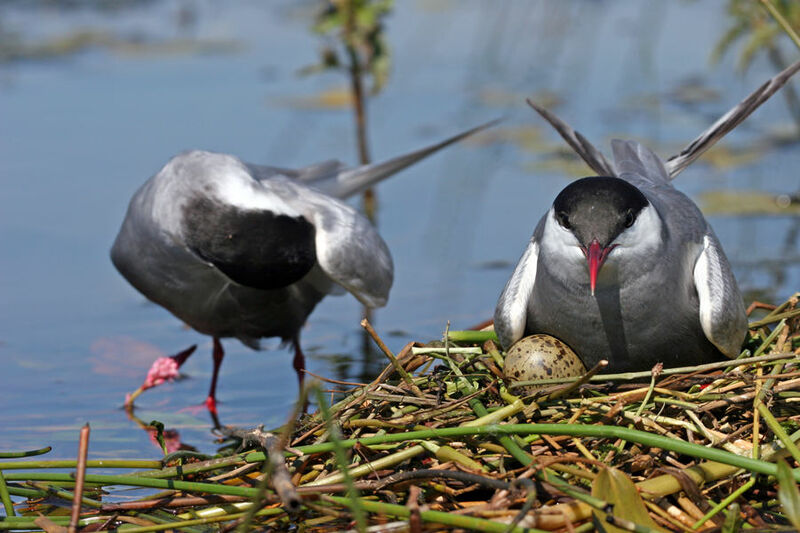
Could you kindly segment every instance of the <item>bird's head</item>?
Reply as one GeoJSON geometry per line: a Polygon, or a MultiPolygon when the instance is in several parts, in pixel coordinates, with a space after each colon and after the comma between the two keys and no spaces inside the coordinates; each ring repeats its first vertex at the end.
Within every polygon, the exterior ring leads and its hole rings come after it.
{"type": "Polygon", "coordinates": [[[624,180],[613,177],[589,177],[575,181],[562,190],[554,201],[547,223],[551,238],[564,246],[579,247],[588,264],[589,283],[592,294],[594,294],[599,271],[608,257],[618,247],[627,248],[636,246],[654,238],[653,217],[658,218],[650,203],[638,188],[624,180]]]}

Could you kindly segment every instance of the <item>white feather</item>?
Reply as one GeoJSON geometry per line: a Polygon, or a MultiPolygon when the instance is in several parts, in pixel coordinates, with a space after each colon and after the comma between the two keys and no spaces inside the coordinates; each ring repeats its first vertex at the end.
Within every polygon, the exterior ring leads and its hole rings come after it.
{"type": "Polygon", "coordinates": [[[495,330],[502,346],[507,349],[524,335],[527,318],[528,303],[531,298],[536,277],[538,261],[539,247],[538,243],[532,240],[529,244],[518,263],[511,277],[507,283],[499,299],[494,318],[495,330]]]}
{"type": "Polygon", "coordinates": [[[541,252],[549,258],[553,258],[553,264],[559,264],[562,268],[561,272],[577,268],[586,270],[586,261],[579,242],[573,233],[559,224],[555,217],[555,212],[552,206],[546,216],[541,241],[541,252]]]}
{"type": "Polygon", "coordinates": [[[300,216],[299,212],[291,207],[279,197],[269,191],[269,181],[260,182],[256,180],[247,167],[237,159],[226,155],[220,155],[220,159],[229,159],[215,176],[215,191],[219,198],[226,203],[240,208],[252,210],[268,210],[274,213],[295,217],[300,216]]]}
{"type": "Polygon", "coordinates": [[[703,243],[703,249],[697,259],[695,265],[693,273],[694,280],[699,300],[699,317],[702,328],[707,338],[711,338],[713,305],[712,296],[713,286],[709,274],[709,260],[707,252],[709,244],[709,238],[706,236],[703,243]]]}
{"type": "Polygon", "coordinates": [[[609,262],[615,257],[626,256],[630,257],[643,256],[649,256],[656,252],[662,245],[662,221],[652,204],[648,204],[641,211],[631,227],[619,234],[612,244],[618,245],[609,255],[609,262]]]}
{"type": "Polygon", "coordinates": [[[331,280],[351,293],[367,307],[382,307],[386,304],[393,279],[393,263],[388,247],[371,224],[351,206],[287,178],[277,177],[264,184],[313,224],[315,228],[315,244],[317,260],[322,270],[331,280]]]}

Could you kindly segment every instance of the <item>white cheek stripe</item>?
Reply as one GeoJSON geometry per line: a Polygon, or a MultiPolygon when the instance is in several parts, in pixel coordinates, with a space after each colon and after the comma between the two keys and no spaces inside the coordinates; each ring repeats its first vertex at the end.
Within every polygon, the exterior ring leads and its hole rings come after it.
{"type": "Polygon", "coordinates": [[[656,210],[650,204],[645,207],[636,219],[632,227],[622,232],[614,241],[623,248],[634,250],[637,255],[651,253],[658,249],[661,243],[661,221],[656,210]]]}
{"type": "Polygon", "coordinates": [[[586,259],[581,249],[580,244],[575,236],[571,231],[563,228],[557,221],[552,207],[547,216],[544,227],[541,241],[542,245],[542,252],[548,257],[558,258],[563,266],[572,265],[583,269],[586,259]]]}

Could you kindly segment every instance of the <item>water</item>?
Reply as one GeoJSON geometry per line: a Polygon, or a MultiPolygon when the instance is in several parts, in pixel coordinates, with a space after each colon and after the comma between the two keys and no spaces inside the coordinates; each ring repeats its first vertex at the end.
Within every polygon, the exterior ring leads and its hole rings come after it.
{"type": "MultiPolygon", "coordinates": [[[[341,73],[298,77],[298,70],[316,61],[322,41],[311,32],[312,2],[138,2],[124,10],[56,9],[48,3],[9,2],[0,7],[0,29],[33,45],[84,30],[100,43],[68,53],[0,62],[0,414],[0,451],[54,445],[53,457],[74,457],[79,426],[92,423],[92,458],[157,456],[151,440],[121,408],[125,393],[139,386],[152,359],[200,344],[183,370],[188,378],[141,395],[136,414],[144,423],[157,418],[179,432],[184,443],[210,453],[215,447],[207,414],[182,410],[204,400],[211,371],[211,343],[141,296],[115,272],[107,255],[132,192],[174,154],[189,147],[229,152],[249,161],[294,167],[332,157],[353,163],[357,158],[350,110],[311,105],[316,94],[347,86],[341,73]]],[[[386,25],[394,63],[388,87],[369,102],[370,142],[375,160],[397,155],[500,115],[508,118],[491,142],[459,144],[379,186],[379,227],[395,258],[396,278],[389,306],[375,313],[375,327],[395,351],[408,341],[439,338],[449,319],[453,328],[467,327],[490,317],[498,295],[538,219],[571,176],[552,163],[562,144],[523,103],[526,96],[558,95],[557,112],[604,150],[615,135],[641,139],[667,157],[775,72],[763,55],[742,75],[734,70],[738,48],[715,67],[709,64],[710,50],[730,24],[722,2],[507,2],[431,0],[399,3],[386,25]],[[692,79],[719,96],[692,103],[673,96],[692,79]],[[515,142],[514,131],[528,135],[529,142],[515,142]]],[[[711,216],[745,292],[778,302],[800,288],[797,216],[711,216]]],[[[260,354],[227,339],[219,392],[221,421],[230,425],[281,424],[297,391],[290,353],[271,341],[260,354]]],[[[351,296],[326,298],[301,333],[310,371],[332,377],[367,380],[384,361],[362,349],[359,305],[351,296]]],[[[736,189],[779,194],[797,192],[800,155],[795,145],[768,144],[749,164],[723,168],[697,162],[676,184],[696,199],[709,190],[736,189]]],[[[723,148],[739,151],[762,145],[777,128],[793,126],[780,93],[730,136],[723,148]]]]}

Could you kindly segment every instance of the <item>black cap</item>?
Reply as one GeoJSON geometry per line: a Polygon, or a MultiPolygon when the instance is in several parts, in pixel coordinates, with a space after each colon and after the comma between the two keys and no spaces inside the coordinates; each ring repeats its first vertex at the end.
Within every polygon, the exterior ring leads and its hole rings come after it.
{"type": "Polygon", "coordinates": [[[572,231],[582,245],[587,246],[594,238],[603,246],[608,246],[620,233],[633,224],[641,210],[648,205],[647,199],[636,187],[624,180],[613,177],[587,177],[575,181],[562,190],[556,198],[553,205],[556,218],[561,226],[572,231]]]}

